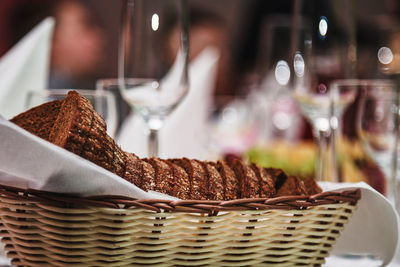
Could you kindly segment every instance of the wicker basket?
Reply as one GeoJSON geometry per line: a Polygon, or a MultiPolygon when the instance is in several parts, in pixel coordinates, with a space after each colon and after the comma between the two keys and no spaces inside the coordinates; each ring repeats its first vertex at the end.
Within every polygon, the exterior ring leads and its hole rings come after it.
{"type": "Polygon", "coordinates": [[[103,196],[84,198],[33,190],[25,190],[0,185],[0,233],[8,255],[15,266],[141,266],[145,265],[172,266],[247,266],[251,265],[286,266],[321,265],[353,212],[360,197],[360,190],[350,190],[339,193],[327,192],[308,197],[298,196],[267,199],[245,199],[230,201],[183,201],[137,200],[119,196],[103,196]]]}

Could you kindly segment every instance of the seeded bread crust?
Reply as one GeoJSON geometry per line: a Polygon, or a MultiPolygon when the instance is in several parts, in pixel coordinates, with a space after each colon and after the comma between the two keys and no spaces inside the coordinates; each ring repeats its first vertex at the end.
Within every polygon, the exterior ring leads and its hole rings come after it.
{"type": "Polygon", "coordinates": [[[261,198],[269,198],[274,196],[276,192],[273,179],[269,176],[266,170],[251,162],[250,166],[253,170],[257,177],[259,182],[259,193],[258,193],[261,198]]]}
{"type": "Polygon", "coordinates": [[[277,192],[275,196],[279,196],[298,195],[307,195],[307,192],[305,188],[304,184],[302,180],[294,176],[289,176],[282,185],[277,192]]]}
{"type": "Polygon", "coordinates": [[[54,100],[32,108],[10,119],[10,121],[14,123],[20,127],[37,136],[48,141],[50,132],[54,124],[57,119],[63,100],[54,100]]]}
{"type": "Polygon", "coordinates": [[[303,182],[308,195],[312,195],[317,194],[322,192],[322,190],[318,185],[316,181],[312,178],[307,178],[302,180],[303,182]]]}
{"type": "Polygon", "coordinates": [[[180,166],[185,170],[188,175],[189,179],[190,191],[190,198],[196,200],[202,200],[207,199],[207,181],[206,175],[201,165],[197,162],[186,158],[180,159],[172,159],[172,162],[180,166]]]}
{"type": "Polygon", "coordinates": [[[135,155],[131,153],[126,153],[126,167],[125,172],[123,178],[141,188],[142,186],[142,180],[143,166],[140,159],[135,155]]]}
{"type": "Polygon", "coordinates": [[[90,102],[85,98],[75,91],[70,91],[66,97],[62,104],[56,121],[55,121],[49,136],[49,141],[66,149],[122,177],[125,175],[126,163],[126,155],[110,136],[107,135],[107,128],[106,123],[102,117],[96,112],[90,102]]]}
{"type": "Polygon", "coordinates": [[[220,160],[222,161],[212,162],[208,162],[215,167],[221,176],[223,180],[224,194],[224,199],[226,200],[230,200],[237,199],[239,194],[239,184],[236,177],[235,173],[227,163],[226,161],[220,160]]]}
{"type": "Polygon", "coordinates": [[[79,155],[82,151],[85,140],[90,130],[93,116],[93,109],[89,101],[74,91],[70,91],[67,95],[61,106],[60,111],[49,135],[49,141],[74,153],[79,155]]]}
{"type": "Polygon", "coordinates": [[[233,160],[231,164],[232,167],[235,173],[239,183],[239,198],[255,198],[259,197],[259,182],[253,170],[246,164],[243,161],[239,160],[233,160]]]}
{"type": "Polygon", "coordinates": [[[174,179],[173,172],[171,168],[168,164],[157,158],[152,158],[144,159],[144,161],[148,163],[152,166],[155,171],[155,176],[154,174],[155,180],[155,190],[159,192],[171,195],[174,193],[174,189],[175,185],[174,179]]]}
{"type": "Polygon", "coordinates": [[[207,176],[208,184],[208,190],[207,199],[212,200],[224,200],[224,192],[223,179],[222,177],[216,168],[211,164],[207,162],[203,161],[198,161],[202,166],[207,176]]]}
{"type": "Polygon", "coordinates": [[[140,161],[142,170],[142,174],[141,178],[142,184],[142,189],[146,191],[152,190],[153,191],[157,190],[156,189],[156,182],[155,178],[156,176],[155,171],[151,164],[143,160],[140,161]]]}
{"type": "Polygon", "coordinates": [[[185,170],[181,167],[179,165],[175,164],[168,160],[164,160],[164,162],[168,164],[170,167],[173,173],[174,181],[176,186],[174,186],[173,194],[172,195],[177,197],[181,199],[190,199],[190,188],[189,177],[185,170]]]}
{"type": "Polygon", "coordinates": [[[264,168],[266,173],[272,180],[276,191],[278,191],[285,181],[286,181],[287,177],[286,173],[281,169],[273,168],[264,168]]]}

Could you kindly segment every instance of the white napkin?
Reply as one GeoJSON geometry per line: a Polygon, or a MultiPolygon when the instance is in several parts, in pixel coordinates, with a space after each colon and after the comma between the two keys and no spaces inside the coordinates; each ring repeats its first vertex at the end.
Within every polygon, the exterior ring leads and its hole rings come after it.
{"type": "Polygon", "coordinates": [[[176,199],[165,195],[148,193],[139,188],[116,175],[64,149],[33,135],[12,123],[6,120],[0,116],[0,159],[0,184],[24,188],[29,188],[47,191],[65,193],[74,193],[82,196],[95,195],[123,195],[135,198],[161,198],[176,199]]]}
{"type": "Polygon", "coordinates": [[[44,89],[47,85],[49,66],[49,61],[51,41],[52,34],[55,22],[53,18],[47,18],[38,25],[22,39],[6,54],[0,60],[0,113],[7,118],[11,118],[24,110],[25,99],[26,95],[29,90],[39,90],[44,89]]]}
{"type": "Polygon", "coordinates": [[[353,254],[360,255],[371,255],[380,257],[383,261],[383,265],[387,265],[392,259],[396,251],[398,241],[399,229],[399,222],[398,215],[394,208],[385,197],[376,191],[371,187],[365,183],[343,183],[339,184],[335,183],[319,183],[324,191],[333,190],[339,190],[345,188],[361,188],[361,199],[356,210],[350,219],[349,223],[345,225],[344,229],[337,241],[332,252],[333,255],[349,255],[353,254]]]}
{"type": "MultiPolygon", "coordinates": [[[[189,69],[190,87],[189,91],[185,98],[167,120],[164,127],[160,132],[160,158],[188,157],[202,159],[205,157],[206,122],[211,103],[212,95],[212,90],[214,85],[219,52],[214,48],[210,47],[203,50],[190,65],[189,69]]],[[[124,150],[134,153],[140,157],[147,157],[147,128],[145,123],[139,114],[132,114],[127,118],[122,127],[117,140],[124,150]]]]}

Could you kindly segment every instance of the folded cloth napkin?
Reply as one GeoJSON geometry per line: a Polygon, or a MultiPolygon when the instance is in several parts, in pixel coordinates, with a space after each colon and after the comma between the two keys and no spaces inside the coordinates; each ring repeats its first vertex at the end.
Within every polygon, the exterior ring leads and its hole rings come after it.
{"type": "Polygon", "coordinates": [[[343,188],[361,188],[361,199],[358,204],[357,210],[354,213],[338,239],[331,254],[336,255],[366,255],[379,257],[383,262],[382,266],[386,266],[392,259],[395,254],[398,242],[399,228],[399,220],[398,215],[393,206],[385,197],[368,185],[364,183],[319,183],[324,191],[333,190],[339,190],[343,188]]]}
{"type": "Polygon", "coordinates": [[[55,22],[53,18],[47,18],[39,24],[23,38],[6,54],[0,60],[0,80],[1,84],[0,91],[0,113],[7,118],[10,118],[25,110],[25,99],[28,91],[45,89],[47,85],[49,66],[49,59],[52,34],[55,22]]]}
{"type": "MultiPolygon", "coordinates": [[[[206,155],[205,146],[207,135],[206,123],[211,104],[212,96],[212,92],[215,80],[217,64],[219,56],[218,50],[209,46],[203,50],[201,54],[196,57],[189,67],[190,90],[184,99],[166,121],[164,128],[161,129],[159,138],[160,142],[160,158],[186,157],[204,159],[206,155]]],[[[140,157],[147,157],[147,126],[139,114],[132,113],[125,121],[122,126],[117,141],[125,151],[133,152],[140,157]]]]}

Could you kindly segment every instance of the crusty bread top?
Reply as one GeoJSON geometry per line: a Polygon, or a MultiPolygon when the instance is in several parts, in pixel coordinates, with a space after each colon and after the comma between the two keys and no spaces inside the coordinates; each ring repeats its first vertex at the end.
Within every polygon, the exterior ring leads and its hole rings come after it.
{"type": "Polygon", "coordinates": [[[10,121],[16,124],[20,127],[41,138],[48,140],[50,132],[57,118],[63,101],[61,100],[55,100],[40,105],[32,108],[10,119],[10,121]]]}
{"type": "Polygon", "coordinates": [[[78,153],[80,153],[86,138],[90,130],[94,109],[88,100],[75,91],[69,91],[61,106],[59,114],[53,126],[49,136],[49,141],[57,145],[65,148],[68,142],[76,141],[80,149],[76,149],[78,153]],[[72,137],[76,137],[74,141],[72,137]]]}

